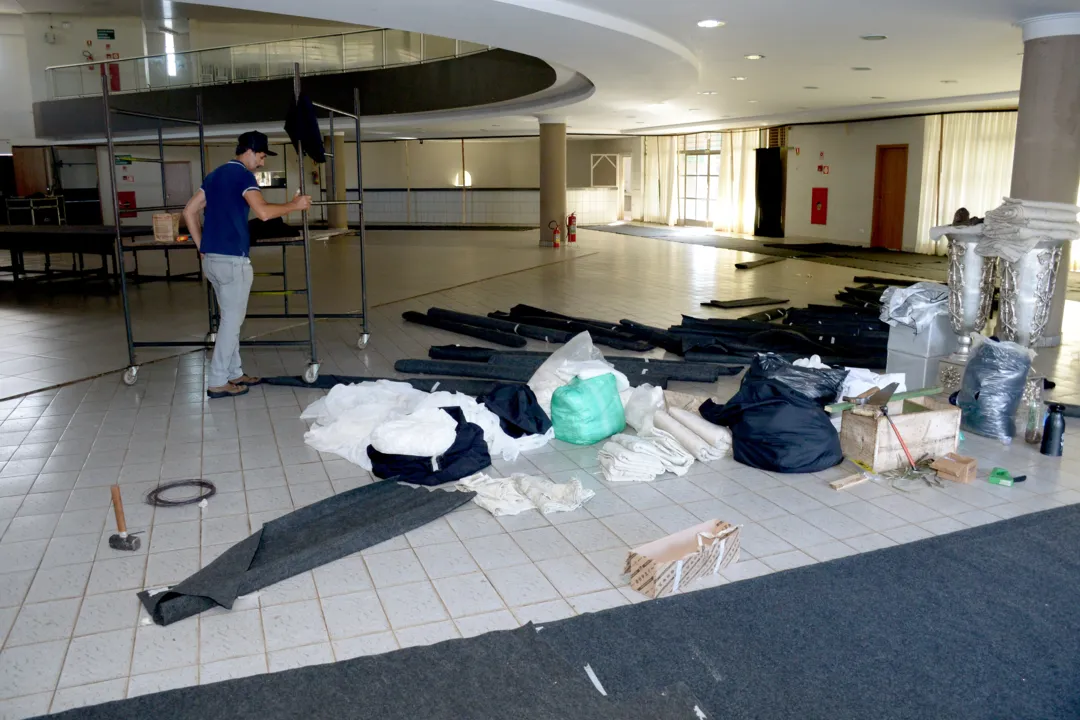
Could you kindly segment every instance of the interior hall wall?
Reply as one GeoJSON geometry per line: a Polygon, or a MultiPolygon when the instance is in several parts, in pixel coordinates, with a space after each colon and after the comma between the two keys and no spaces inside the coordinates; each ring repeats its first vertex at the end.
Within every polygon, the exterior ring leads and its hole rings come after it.
{"type": "Polygon", "coordinates": [[[10,152],[12,144],[28,141],[34,137],[30,74],[27,56],[27,44],[22,17],[17,15],[0,15],[0,96],[4,99],[0,104],[0,152],[10,152]]]}
{"type": "MultiPolygon", "coordinates": [[[[29,13],[22,16],[23,20],[31,95],[34,102],[48,100],[48,87],[45,69],[51,66],[88,62],[82,52],[87,51],[97,60],[103,60],[106,52],[119,54],[120,59],[138,57],[145,53],[145,37],[141,17],[90,17],[75,15],[29,13]],[[99,40],[96,33],[100,30],[114,30],[115,40],[99,40]],[[55,43],[49,43],[44,39],[47,32],[55,35],[55,43]]],[[[66,73],[56,76],[56,81],[65,94],[73,94],[81,88],[84,93],[100,87],[100,67],[96,72],[88,70],[66,73]]],[[[133,87],[135,67],[131,64],[120,64],[123,87],[133,87]]]]}
{"type": "Polygon", "coordinates": [[[870,246],[873,215],[877,146],[907,144],[908,160],[903,242],[903,250],[914,251],[917,239],[923,157],[924,116],[876,121],[795,126],[789,131],[785,234],[789,237],[803,237],[870,246]],[[810,223],[812,188],[828,188],[827,225],[815,225],[810,223]],[[828,175],[818,171],[818,165],[829,166],[828,175]]]}
{"type": "Polygon", "coordinates": [[[190,48],[194,50],[243,44],[336,34],[365,29],[361,26],[322,24],[295,24],[254,22],[250,23],[229,23],[194,20],[188,22],[190,48]]]}

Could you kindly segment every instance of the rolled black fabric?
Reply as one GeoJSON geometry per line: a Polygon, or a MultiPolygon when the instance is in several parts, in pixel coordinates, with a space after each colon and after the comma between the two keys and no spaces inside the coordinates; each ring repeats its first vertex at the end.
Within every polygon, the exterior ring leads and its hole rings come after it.
{"type": "Polygon", "coordinates": [[[286,118],[284,128],[291,140],[294,148],[299,151],[301,144],[304,154],[310,156],[314,162],[321,164],[326,162],[325,150],[317,116],[313,103],[306,93],[301,93],[297,101],[292,104],[286,118]]]}
{"type": "Polygon", "coordinates": [[[486,407],[499,417],[502,429],[511,437],[518,438],[527,435],[544,435],[552,428],[550,418],[540,405],[533,391],[526,385],[501,385],[480,399],[486,407]]]}
{"type": "Polygon", "coordinates": [[[520,323],[513,321],[467,314],[440,308],[430,308],[427,313],[429,317],[467,325],[495,330],[545,342],[558,343],[566,343],[573,338],[574,333],[570,332],[520,323]]]}
{"type": "Polygon", "coordinates": [[[430,457],[384,454],[370,446],[366,450],[372,465],[372,474],[380,478],[428,486],[435,486],[458,480],[478,473],[491,465],[491,459],[481,426],[467,422],[461,409],[457,407],[441,408],[458,422],[455,441],[446,452],[435,458],[430,457]]]}
{"type": "Polygon", "coordinates": [[[433,346],[429,348],[428,357],[433,360],[442,360],[487,363],[498,351],[491,348],[468,346],[448,345],[446,346],[433,346]]]}
{"type": "MultiPolygon", "coordinates": [[[[483,378],[514,382],[527,382],[532,376],[540,363],[533,358],[523,358],[521,363],[501,363],[491,362],[485,363],[441,361],[418,359],[397,360],[394,367],[398,372],[420,374],[455,375],[463,377],[483,378]]],[[[654,372],[646,365],[636,365],[627,369],[632,372],[626,374],[631,385],[635,387],[646,383],[665,389],[670,379],[665,369],[659,368],[654,372]]],[[[614,366],[621,371],[617,359],[612,358],[614,366]]]]}
{"type": "Polygon", "coordinates": [[[418,312],[408,311],[401,316],[407,321],[433,328],[440,329],[480,339],[500,345],[517,348],[523,347],[528,343],[524,337],[508,333],[467,325],[438,318],[433,318],[418,312]]]}
{"type": "Polygon", "coordinates": [[[404,382],[419,390],[426,392],[443,391],[460,393],[476,397],[482,396],[493,390],[498,384],[489,380],[475,380],[459,378],[411,378],[407,379],[353,376],[325,375],[318,378],[315,383],[308,383],[298,376],[284,376],[263,378],[263,384],[293,387],[328,389],[340,384],[355,384],[363,382],[375,382],[381,380],[388,380],[396,382],[404,382]]]}
{"type": "Polygon", "coordinates": [[[156,624],[168,625],[216,606],[231,608],[236,598],[393,538],[431,522],[471,500],[473,493],[455,492],[435,492],[382,481],[341,493],[266,523],[259,531],[229,549],[206,567],[180,583],[162,592],[142,591],[137,595],[156,624]]]}

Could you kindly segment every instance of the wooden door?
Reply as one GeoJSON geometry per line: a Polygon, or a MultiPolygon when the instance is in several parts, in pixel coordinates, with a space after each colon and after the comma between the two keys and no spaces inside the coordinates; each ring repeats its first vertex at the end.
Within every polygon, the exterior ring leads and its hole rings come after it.
{"type": "Polygon", "coordinates": [[[26,197],[39,193],[44,194],[48,189],[47,151],[46,147],[17,147],[12,149],[16,184],[16,192],[19,197],[26,197]]]}
{"type": "Polygon", "coordinates": [[[875,189],[871,246],[895,250],[902,250],[905,211],[908,156],[908,145],[877,145],[875,189]]]}

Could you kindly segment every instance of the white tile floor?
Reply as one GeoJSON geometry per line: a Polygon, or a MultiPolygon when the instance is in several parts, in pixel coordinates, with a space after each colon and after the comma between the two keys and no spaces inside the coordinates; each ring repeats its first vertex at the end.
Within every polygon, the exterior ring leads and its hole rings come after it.
{"type": "MultiPolygon", "coordinates": [[[[598,473],[595,450],[557,442],[514,463],[496,462],[493,472],[546,474],[557,482],[577,477],[597,493],[584,509],[563,515],[496,518],[471,504],[407,535],[240,599],[231,611],[215,610],[165,628],[151,624],[135,598],[136,590],[181,580],[270,518],[373,480],[350,463],[306,449],[299,412],[321,392],[263,386],[236,400],[204,401],[204,358],[194,353],[146,365],[135,388],[123,387],[115,374],[0,403],[0,718],[17,718],[173,688],[343,659],[595,611],[642,600],[620,573],[627,549],[704,519],[719,518],[744,525],[742,560],[694,590],[893,545],[1080,501],[1080,434],[1069,428],[1064,459],[1046,459],[1022,442],[1009,447],[969,435],[961,450],[980,459],[980,476],[976,483],[904,493],[872,483],[837,493],[825,485],[846,470],[795,476],[764,473],[727,460],[695,465],[686,478],[665,477],[650,485],[610,485],[598,473]],[[140,500],[160,479],[202,475],[219,488],[207,508],[151,508],[140,500]],[[107,485],[120,482],[131,529],[142,530],[143,547],[135,555],[112,551],[106,541],[113,530],[107,485]],[[1030,478],[1007,489],[984,482],[994,464],[1030,478]]],[[[373,312],[373,342],[365,354],[354,350],[355,329],[339,323],[319,327],[325,373],[389,375],[396,358],[424,355],[429,345],[463,339],[400,322],[401,311],[439,305],[484,312],[522,301],[569,312],[666,324],[712,297],[783,293],[795,302],[827,302],[836,285],[850,281],[851,270],[789,261],[738,275],[731,268],[734,252],[584,232],[581,239],[597,255],[502,276],[382,307],[373,312]]],[[[300,371],[305,359],[292,350],[251,352],[246,370],[263,374],[300,371]]],[[[1075,345],[1043,355],[1066,398],[1076,392],[1075,345]]],[[[728,396],[738,382],[728,378],[714,388],[681,386],[728,396]]]]}

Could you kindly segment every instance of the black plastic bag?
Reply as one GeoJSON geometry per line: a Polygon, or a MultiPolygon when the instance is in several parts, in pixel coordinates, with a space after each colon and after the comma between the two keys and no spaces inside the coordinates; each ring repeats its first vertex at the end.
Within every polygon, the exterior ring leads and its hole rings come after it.
{"type": "Polygon", "coordinates": [[[747,376],[736,394],[722,407],[708,399],[699,409],[701,416],[713,423],[731,428],[733,452],[735,461],[763,470],[786,473],[809,473],[822,471],[843,462],[839,436],[828,415],[818,402],[777,379],[754,378],[747,376]]]}
{"type": "Polygon", "coordinates": [[[966,366],[956,403],[962,413],[962,429],[984,436],[997,439],[1006,444],[1010,443],[1016,432],[1015,416],[1021,402],[1031,365],[1031,354],[1029,350],[1012,342],[998,342],[988,338],[976,348],[966,366]]]}
{"type": "Polygon", "coordinates": [[[830,369],[826,370],[794,366],[779,355],[770,353],[755,355],[744,381],[748,379],[765,380],[774,380],[789,387],[805,397],[812,399],[822,406],[836,401],[848,373],[846,369],[830,369]]]}

